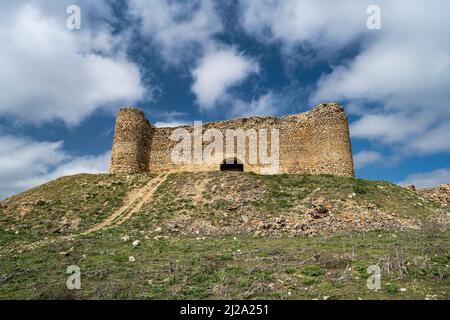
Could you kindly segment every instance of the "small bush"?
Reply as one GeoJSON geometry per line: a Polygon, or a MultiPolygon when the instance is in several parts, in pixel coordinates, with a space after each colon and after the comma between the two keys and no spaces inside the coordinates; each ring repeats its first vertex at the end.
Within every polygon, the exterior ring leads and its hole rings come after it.
{"type": "Polygon", "coordinates": [[[313,277],[317,277],[322,275],[325,273],[323,269],[319,266],[315,265],[310,265],[303,270],[303,274],[309,276],[313,277]]]}
{"type": "Polygon", "coordinates": [[[269,271],[263,270],[254,270],[252,273],[253,277],[257,280],[263,282],[269,282],[273,281],[273,277],[271,273],[269,271]]]}
{"type": "Polygon", "coordinates": [[[219,257],[220,260],[223,261],[229,261],[233,260],[233,256],[231,254],[227,253],[225,254],[224,254],[220,256],[219,257]]]}
{"type": "Polygon", "coordinates": [[[303,279],[302,279],[301,283],[304,285],[309,286],[313,285],[317,282],[316,281],[314,278],[308,277],[303,279]]]}
{"type": "Polygon", "coordinates": [[[392,294],[397,294],[399,291],[399,287],[397,285],[393,283],[390,283],[386,285],[386,290],[388,293],[394,295],[392,294]]]}
{"type": "Polygon", "coordinates": [[[295,274],[297,270],[297,269],[292,267],[288,267],[287,269],[286,267],[286,271],[285,269],[286,274],[295,274]]]}
{"type": "Polygon", "coordinates": [[[358,182],[354,185],[353,186],[353,192],[360,195],[367,194],[368,192],[368,188],[361,183],[362,182],[358,182]]]}

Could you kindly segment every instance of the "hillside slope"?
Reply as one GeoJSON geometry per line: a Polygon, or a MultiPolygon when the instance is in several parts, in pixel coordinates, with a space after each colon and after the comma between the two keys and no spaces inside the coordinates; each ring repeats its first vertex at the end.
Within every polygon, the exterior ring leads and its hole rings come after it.
{"type": "Polygon", "coordinates": [[[62,178],[8,199],[0,204],[0,298],[235,298],[320,298],[326,295],[336,298],[388,298],[403,297],[424,299],[427,295],[438,298],[449,298],[449,264],[450,258],[449,207],[431,192],[419,193],[385,182],[328,176],[283,175],[274,176],[234,173],[177,173],[164,176],[150,174],[130,175],[80,175],[62,178]],[[364,269],[371,264],[383,264],[389,280],[381,292],[370,292],[364,285],[364,269]],[[65,268],[72,264],[78,265],[84,270],[85,280],[83,290],[75,292],[65,290],[65,268]],[[407,294],[397,288],[401,284],[411,287],[407,294]],[[135,240],[141,241],[136,248],[130,243],[135,240]]]}

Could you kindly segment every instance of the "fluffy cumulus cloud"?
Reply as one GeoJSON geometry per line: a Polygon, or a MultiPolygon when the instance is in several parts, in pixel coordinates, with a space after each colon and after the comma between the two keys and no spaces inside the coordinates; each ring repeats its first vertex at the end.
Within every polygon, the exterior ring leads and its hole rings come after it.
{"type": "Polygon", "coordinates": [[[277,107],[281,104],[280,98],[272,92],[270,92],[262,95],[258,98],[254,99],[250,102],[247,102],[239,99],[235,99],[232,103],[232,106],[229,113],[230,116],[239,117],[264,116],[276,115],[279,111],[277,107]]]}
{"type": "Polygon", "coordinates": [[[70,156],[63,148],[63,142],[56,142],[36,141],[26,137],[6,136],[0,136],[0,199],[4,199],[8,196],[44,183],[59,177],[69,175],[80,173],[94,173],[107,172],[110,161],[110,152],[98,156],[82,156],[78,157],[70,156]]]}
{"type": "Polygon", "coordinates": [[[330,100],[339,100],[351,106],[350,111],[361,117],[351,125],[354,138],[368,139],[388,145],[401,154],[450,152],[448,140],[450,136],[450,92],[448,88],[450,81],[450,31],[447,14],[450,9],[450,3],[439,1],[376,1],[381,10],[382,30],[369,31],[365,24],[368,17],[366,10],[374,1],[320,1],[298,0],[276,1],[266,0],[260,1],[242,0],[242,25],[247,32],[256,36],[263,42],[280,42],[287,53],[293,53],[298,46],[315,49],[323,58],[336,53],[355,43],[359,43],[361,48],[355,57],[332,67],[333,72],[323,75],[311,97],[312,104],[330,100]]]}
{"type": "Polygon", "coordinates": [[[257,73],[259,69],[258,63],[233,49],[234,48],[225,48],[227,49],[214,50],[206,54],[201,60],[196,68],[192,72],[194,83],[192,87],[192,92],[196,95],[198,103],[203,110],[212,110],[220,98],[226,96],[227,90],[240,83],[252,74],[257,73]]]}
{"type": "MultiPolygon", "coordinates": [[[[172,1],[164,0],[151,1],[137,0],[129,0],[129,11],[132,17],[138,19],[140,32],[152,45],[160,56],[167,64],[177,67],[185,65],[193,65],[194,67],[191,71],[194,82],[191,88],[196,97],[196,101],[201,111],[211,112],[225,106],[230,110],[228,114],[233,115],[243,106],[259,108],[252,111],[256,114],[262,112],[263,103],[268,100],[266,96],[258,97],[249,102],[244,102],[238,96],[228,94],[229,89],[240,84],[250,75],[259,71],[259,66],[253,59],[238,52],[234,47],[228,46],[221,42],[218,37],[224,30],[223,22],[218,10],[216,1],[206,0],[183,1],[179,0],[172,1]]],[[[161,122],[159,125],[175,126],[182,123],[175,121],[161,122]]]]}
{"type": "Polygon", "coordinates": [[[443,4],[399,1],[382,3],[383,30],[378,33],[354,60],[346,64],[335,67],[332,73],[323,77],[313,98],[314,101],[337,99],[353,101],[362,105],[370,105],[363,116],[352,125],[353,137],[369,139],[392,145],[402,153],[410,154],[418,152],[423,154],[450,151],[450,144],[446,143],[450,135],[450,94],[448,87],[450,80],[450,46],[447,40],[450,36],[445,20],[445,12],[450,9],[450,4],[443,4]]]}
{"type": "Polygon", "coordinates": [[[317,49],[330,49],[339,50],[358,37],[362,26],[366,25],[366,6],[360,1],[345,0],[341,1],[315,0],[289,0],[283,1],[263,0],[259,1],[247,0],[240,0],[241,13],[241,24],[248,33],[256,36],[263,42],[278,42],[282,44],[286,52],[295,49],[295,46],[311,46],[317,49]]]}
{"type": "Polygon", "coordinates": [[[160,53],[162,58],[168,63],[177,65],[190,59],[194,58],[208,48],[215,45],[214,36],[223,30],[222,22],[215,9],[213,0],[203,0],[185,1],[177,0],[173,1],[163,0],[148,1],[144,0],[129,0],[129,8],[131,15],[140,20],[140,30],[144,36],[154,44],[160,53]]]}
{"type": "Polygon", "coordinates": [[[417,173],[409,175],[405,180],[399,183],[401,186],[414,185],[420,188],[434,187],[441,184],[450,184],[450,168],[445,168],[443,169],[439,169],[431,172],[423,173],[417,173]]]}
{"type": "Polygon", "coordinates": [[[367,150],[363,150],[354,155],[354,157],[355,167],[358,169],[362,168],[366,166],[375,164],[380,162],[383,160],[383,156],[381,153],[374,151],[367,150]]]}
{"type": "Polygon", "coordinates": [[[42,123],[54,120],[61,120],[70,125],[76,125],[99,108],[109,109],[116,108],[121,104],[128,103],[141,99],[145,92],[138,67],[126,57],[125,50],[126,38],[122,35],[114,35],[106,25],[99,24],[94,28],[89,28],[88,13],[93,11],[108,15],[107,6],[100,5],[104,1],[99,1],[94,7],[82,1],[82,31],[72,31],[67,29],[64,1],[58,3],[39,1],[17,2],[7,1],[1,5],[0,20],[0,92],[0,117],[8,117],[26,122],[42,123]]]}

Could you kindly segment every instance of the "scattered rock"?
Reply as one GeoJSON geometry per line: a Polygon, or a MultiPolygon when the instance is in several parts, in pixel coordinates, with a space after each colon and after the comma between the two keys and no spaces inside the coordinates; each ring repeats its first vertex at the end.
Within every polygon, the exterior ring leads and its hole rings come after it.
{"type": "Polygon", "coordinates": [[[135,247],[139,247],[141,243],[141,241],[137,240],[133,242],[133,246],[135,247]]]}
{"type": "Polygon", "coordinates": [[[131,239],[130,238],[128,235],[124,235],[126,236],[121,237],[121,240],[125,242],[127,242],[131,239]]]}
{"type": "Polygon", "coordinates": [[[439,186],[435,188],[421,189],[417,190],[417,193],[424,198],[438,203],[445,207],[450,207],[450,184],[445,184],[439,186]]]}
{"type": "Polygon", "coordinates": [[[322,205],[315,206],[317,205],[313,205],[313,209],[309,211],[309,214],[315,219],[320,219],[324,217],[329,213],[329,209],[322,205]]]}
{"type": "Polygon", "coordinates": [[[35,201],[34,206],[39,207],[45,206],[47,203],[47,201],[42,199],[38,199],[40,200],[35,201]]]}
{"type": "Polygon", "coordinates": [[[58,254],[65,256],[70,256],[70,255],[74,250],[73,246],[72,248],[68,249],[70,250],[66,252],[61,252],[58,254]]]}

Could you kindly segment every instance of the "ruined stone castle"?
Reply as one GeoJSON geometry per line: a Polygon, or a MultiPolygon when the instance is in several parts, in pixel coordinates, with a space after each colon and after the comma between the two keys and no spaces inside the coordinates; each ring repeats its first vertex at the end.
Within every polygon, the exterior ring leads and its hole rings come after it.
{"type": "MultiPolygon", "coordinates": [[[[277,129],[279,136],[279,173],[298,174],[328,174],[342,176],[354,176],[354,169],[348,123],[347,117],[342,107],[334,103],[328,103],[320,105],[308,112],[279,118],[271,117],[254,117],[207,123],[203,125],[203,130],[217,129],[224,133],[228,130],[268,129],[267,130],[277,129]]],[[[229,170],[262,173],[266,165],[258,162],[250,164],[247,156],[249,143],[245,143],[245,154],[239,158],[234,154],[227,154],[226,150],[218,150],[218,156],[222,162],[213,164],[200,163],[194,164],[174,164],[171,155],[177,142],[171,138],[175,130],[184,129],[190,132],[194,131],[194,126],[187,126],[176,128],[158,128],[151,124],[145,117],[144,112],[131,108],[125,108],[118,111],[112,155],[111,174],[124,173],[154,172],[158,173],[169,172],[225,171],[229,170]],[[237,161],[228,166],[230,158],[237,161]]],[[[271,140],[268,136],[269,149],[271,140]]]]}

